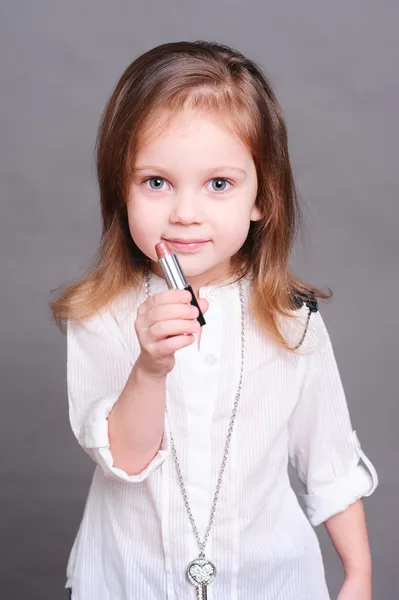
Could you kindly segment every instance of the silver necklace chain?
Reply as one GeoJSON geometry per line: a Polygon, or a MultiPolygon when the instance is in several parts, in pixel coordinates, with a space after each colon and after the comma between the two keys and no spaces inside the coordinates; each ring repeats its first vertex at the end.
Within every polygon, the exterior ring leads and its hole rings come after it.
{"type": "MultiPolygon", "coordinates": [[[[200,558],[205,558],[204,550],[213,524],[220,490],[228,456],[232,434],[241,392],[242,380],[243,376],[245,331],[244,310],[244,297],[242,283],[238,281],[241,307],[241,361],[240,378],[227,434],[224,451],[218,476],[216,488],[212,504],[209,521],[204,537],[202,542],[198,530],[193,517],[187,494],[179,461],[177,456],[174,439],[171,431],[169,418],[167,408],[165,409],[168,419],[172,453],[178,475],[179,483],[183,498],[190,522],[196,538],[200,552],[200,558]]],[[[147,268],[145,275],[145,286],[147,299],[150,297],[150,276],[147,268]]]]}

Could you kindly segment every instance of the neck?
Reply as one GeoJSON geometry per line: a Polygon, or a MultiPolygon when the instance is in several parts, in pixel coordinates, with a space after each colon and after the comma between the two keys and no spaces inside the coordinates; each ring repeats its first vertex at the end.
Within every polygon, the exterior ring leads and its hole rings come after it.
{"type": "MultiPolygon", "coordinates": [[[[198,298],[200,288],[206,286],[222,284],[230,279],[233,275],[227,264],[220,264],[202,273],[195,275],[186,275],[187,283],[191,286],[196,297],[198,298]]],[[[157,275],[164,278],[162,270],[157,262],[151,262],[150,271],[153,271],[157,275]]]]}

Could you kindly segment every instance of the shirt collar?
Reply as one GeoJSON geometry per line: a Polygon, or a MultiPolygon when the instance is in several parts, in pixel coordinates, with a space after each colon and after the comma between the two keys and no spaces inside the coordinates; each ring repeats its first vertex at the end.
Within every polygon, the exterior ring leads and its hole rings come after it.
{"type": "MultiPolygon", "coordinates": [[[[222,282],[199,287],[199,297],[204,298],[211,296],[215,290],[218,294],[227,294],[238,287],[235,274],[228,279],[222,282]]],[[[150,291],[151,295],[169,289],[165,279],[152,271],[150,271],[150,291]]],[[[240,280],[245,288],[250,280],[250,276],[248,274],[240,280]]]]}

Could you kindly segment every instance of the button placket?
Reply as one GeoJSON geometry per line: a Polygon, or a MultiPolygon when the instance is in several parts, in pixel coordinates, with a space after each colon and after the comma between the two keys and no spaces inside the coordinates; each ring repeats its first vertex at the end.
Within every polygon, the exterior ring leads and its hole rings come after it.
{"type": "Polygon", "coordinates": [[[222,325],[219,309],[219,303],[215,304],[214,299],[222,300],[214,289],[200,288],[199,297],[207,298],[209,293],[209,309],[205,315],[206,324],[203,330],[201,338],[201,350],[194,344],[184,349],[180,356],[184,400],[186,408],[188,432],[188,445],[186,453],[187,467],[187,491],[196,521],[202,537],[206,528],[212,501],[211,492],[208,488],[211,475],[211,448],[209,442],[209,435],[218,393],[217,375],[218,363],[218,355],[221,345],[221,329],[222,325]]]}
{"type": "Polygon", "coordinates": [[[213,351],[216,341],[218,338],[217,330],[220,325],[220,319],[216,315],[216,309],[220,308],[214,303],[218,297],[218,288],[214,286],[206,286],[199,289],[199,298],[206,298],[209,303],[209,308],[206,314],[205,319],[207,323],[201,335],[201,347],[198,353],[199,357],[203,357],[203,364],[207,367],[214,367],[218,362],[218,356],[212,351],[207,351],[210,343],[213,351]],[[212,329],[212,336],[206,329],[208,322],[212,329]]]}

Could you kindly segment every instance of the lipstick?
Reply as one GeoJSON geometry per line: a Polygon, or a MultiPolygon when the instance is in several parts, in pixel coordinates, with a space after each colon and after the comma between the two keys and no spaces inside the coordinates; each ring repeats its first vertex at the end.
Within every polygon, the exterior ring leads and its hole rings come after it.
{"type": "Polygon", "coordinates": [[[199,312],[197,319],[201,326],[206,324],[204,317],[199,306],[191,285],[187,281],[177,257],[172,251],[169,246],[164,240],[155,245],[155,249],[157,254],[159,264],[166,280],[169,289],[184,289],[190,291],[192,298],[190,303],[198,308],[199,312]]]}

